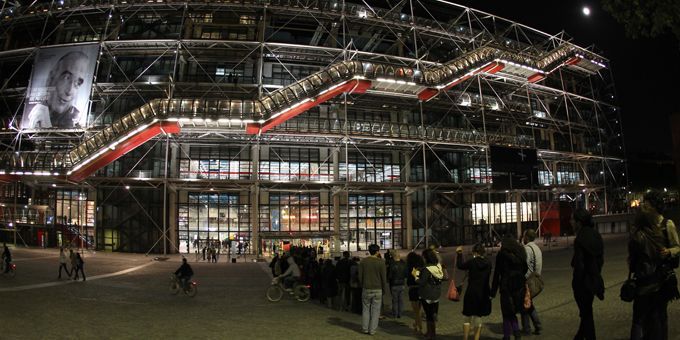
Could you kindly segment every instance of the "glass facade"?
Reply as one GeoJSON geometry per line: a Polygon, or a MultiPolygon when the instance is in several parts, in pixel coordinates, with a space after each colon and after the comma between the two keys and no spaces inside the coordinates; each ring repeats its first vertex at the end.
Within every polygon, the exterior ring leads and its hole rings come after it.
{"type": "Polygon", "coordinates": [[[180,197],[180,202],[178,206],[178,232],[180,251],[193,253],[197,251],[209,241],[224,241],[228,239],[238,241],[249,241],[251,237],[249,210],[249,205],[240,203],[240,195],[232,193],[211,193],[181,192],[180,197]]]}
{"type": "Polygon", "coordinates": [[[383,249],[402,248],[402,207],[396,203],[394,197],[388,194],[383,195],[377,194],[370,195],[350,195],[347,207],[341,210],[341,248],[345,250],[367,250],[368,246],[373,243],[377,244],[383,249]]]}

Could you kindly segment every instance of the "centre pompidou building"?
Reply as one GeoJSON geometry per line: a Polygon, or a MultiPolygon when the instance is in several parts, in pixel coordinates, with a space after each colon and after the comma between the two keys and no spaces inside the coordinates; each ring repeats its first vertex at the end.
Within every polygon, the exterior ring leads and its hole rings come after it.
{"type": "Polygon", "coordinates": [[[531,228],[552,233],[568,233],[564,209],[582,206],[602,214],[620,210],[626,183],[621,123],[608,60],[590,48],[577,47],[564,33],[551,35],[493,15],[443,1],[241,0],[207,1],[124,0],[39,0],[31,2],[5,1],[0,9],[0,84],[2,117],[0,175],[0,235],[5,240],[50,246],[73,244],[111,251],[152,252],[194,252],[209,241],[249,243],[248,252],[268,252],[284,244],[319,245],[335,250],[363,250],[373,242],[384,248],[411,248],[420,243],[458,244],[497,234],[531,228]]]}

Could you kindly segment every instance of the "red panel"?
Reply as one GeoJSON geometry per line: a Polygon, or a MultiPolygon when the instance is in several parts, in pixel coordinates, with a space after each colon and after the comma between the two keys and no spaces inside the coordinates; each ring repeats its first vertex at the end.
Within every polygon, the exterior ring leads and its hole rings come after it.
{"type": "Polygon", "coordinates": [[[4,174],[6,175],[0,175],[0,182],[5,183],[13,183],[18,181],[19,179],[19,177],[15,175],[10,175],[4,174]]]}
{"type": "Polygon", "coordinates": [[[504,64],[497,62],[494,61],[487,64],[478,70],[474,72],[474,74],[485,73],[492,74],[497,72],[503,69],[504,68],[504,64]]]}
{"type": "Polygon", "coordinates": [[[246,126],[246,134],[258,134],[260,131],[260,124],[258,123],[248,123],[246,126]]]}
{"type": "Polygon", "coordinates": [[[355,80],[356,84],[350,93],[355,93],[362,94],[366,92],[371,86],[372,85],[371,81],[367,80],[355,80]]]}
{"type": "Polygon", "coordinates": [[[535,83],[544,79],[545,77],[545,75],[541,73],[535,73],[527,78],[528,82],[533,83],[535,83]]]}
{"type": "Polygon", "coordinates": [[[439,90],[432,88],[427,88],[418,93],[418,99],[421,101],[426,102],[433,98],[434,97],[439,93],[439,90]]]}
{"type": "Polygon", "coordinates": [[[582,59],[579,57],[576,56],[569,59],[564,63],[567,65],[573,65],[579,63],[582,59]]]}
{"type": "Polygon", "coordinates": [[[118,144],[114,150],[109,150],[92,161],[71,174],[68,179],[77,182],[81,181],[99,169],[107,165],[159,134],[164,132],[170,134],[178,133],[180,129],[178,122],[169,122],[163,121],[151,125],[139,133],[118,144]]]}
{"type": "Polygon", "coordinates": [[[489,70],[485,72],[488,74],[494,74],[504,69],[505,65],[505,64],[497,62],[495,67],[494,67],[489,70]]]}

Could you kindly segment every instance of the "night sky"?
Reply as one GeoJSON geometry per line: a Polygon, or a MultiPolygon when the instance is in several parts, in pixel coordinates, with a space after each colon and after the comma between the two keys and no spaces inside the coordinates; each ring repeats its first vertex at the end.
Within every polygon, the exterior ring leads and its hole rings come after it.
{"type": "Polygon", "coordinates": [[[648,152],[655,153],[661,152],[670,155],[672,150],[668,116],[672,113],[680,113],[680,48],[676,39],[671,35],[653,39],[640,39],[634,40],[626,37],[622,26],[608,13],[602,9],[599,1],[529,1],[525,0],[505,1],[471,1],[454,1],[454,2],[515,21],[550,34],[556,34],[564,29],[576,45],[587,47],[594,44],[610,61],[618,96],[618,103],[622,110],[625,144],[629,155],[648,152]],[[586,18],[581,11],[583,6],[589,6],[592,14],[586,18]]]}

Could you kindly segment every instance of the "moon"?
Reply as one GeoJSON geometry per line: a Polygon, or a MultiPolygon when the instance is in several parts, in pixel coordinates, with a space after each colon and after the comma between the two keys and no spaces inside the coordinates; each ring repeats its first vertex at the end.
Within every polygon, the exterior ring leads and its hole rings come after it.
{"type": "Polygon", "coordinates": [[[585,16],[589,16],[591,13],[591,11],[589,7],[585,6],[582,8],[582,12],[585,16]]]}

